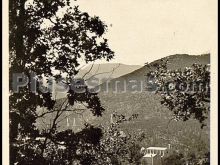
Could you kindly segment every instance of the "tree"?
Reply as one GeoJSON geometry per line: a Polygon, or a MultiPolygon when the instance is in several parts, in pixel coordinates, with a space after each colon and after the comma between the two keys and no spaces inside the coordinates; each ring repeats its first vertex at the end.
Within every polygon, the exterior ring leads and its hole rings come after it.
{"type": "Polygon", "coordinates": [[[139,165],[142,157],[143,157],[143,153],[141,153],[141,142],[144,140],[145,136],[144,132],[140,131],[135,132],[131,133],[126,133],[119,127],[125,122],[127,122],[135,119],[139,116],[136,114],[134,114],[129,117],[119,114],[115,112],[113,115],[113,117],[115,121],[108,126],[104,126],[104,131],[103,136],[100,141],[96,154],[98,161],[94,163],[97,164],[106,164],[117,165],[126,164],[135,165],[139,165]]]}
{"type": "MultiPolygon", "coordinates": [[[[91,17],[87,12],[81,12],[77,6],[70,5],[70,0],[36,0],[32,1],[26,0],[9,0],[9,32],[10,60],[10,67],[9,71],[10,75],[10,103],[9,107],[10,111],[10,158],[11,164],[15,163],[22,164],[47,164],[44,154],[48,147],[47,143],[56,140],[56,144],[61,140],[57,137],[67,137],[62,135],[67,132],[56,132],[56,123],[50,128],[49,133],[42,133],[35,125],[36,121],[39,117],[36,112],[39,107],[45,108],[52,113],[56,112],[55,120],[63,113],[63,107],[55,109],[56,100],[53,99],[51,92],[44,92],[45,88],[40,84],[39,80],[43,78],[47,78],[51,77],[58,81],[62,78],[66,86],[70,87],[68,93],[68,105],[74,105],[75,102],[86,102],[88,109],[92,111],[94,115],[101,116],[104,110],[96,93],[90,93],[87,88],[80,94],[75,92],[71,87],[72,80],[79,70],[82,60],[85,64],[100,59],[112,60],[114,53],[108,46],[107,40],[103,36],[108,27],[97,16],[91,17]],[[38,136],[47,138],[43,144],[37,138],[38,136]],[[20,78],[21,82],[16,80],[20,78]]],[[[71,136],[81,139],[90,138],[91,132],[97,132],[97,129],[91,126],[88,126],[78,134],[71,133],[71,136]]],[[[98,131],[97,139],[101,138],[101,132],[98,131]]],[[[76,144],[80,140],[75,140],[76,144]]]]}
{"type": "Polygon", "coordinates": [[[201,156],[203,157],[197,156],[193,153],[187,155],[182,153],[172,152],[172,153],[162,159],[162,164],[165,165],[171,165],[169,164],[176,165],[180,165],[184,164],[193,165],[209,165],[210,163],[209,156],[209,152],[204,155],[201,156]]]}
{"type": "Polygon", "coordinates": [[[82,131],[76,133],[71,130],[62,131],[56,134],[51,138],[52,142],[48,141],[45,153],[45,157],[47,161],[52,164],[66,164],[74,162],[79,164],[86,165],[90,164],[93,165],[110,164],[108,165],[123,164],[140,164],[140,161],[143,155],[140,151],[141,147],[140,146],[141,141],[145,138],[145,134],[142,132],[126,133],[119,127],[123,122],[134,120],[138,115],[133,115],[129,117],[115,113],[114,116],[115,121],[108,126],[104,125],[96,128],[88,124],[82,131]]]}
{"type": "Polygon", "coordinates": [[[183,70],[179,69],[175,70],[169,70],[167,66],[167,61],[163,61],[159,65],[158,63],[153,65],[152,71],[147,74],[147,77],[150,82],[152,88],[155,89],[156,93],[160,95],[162,100],[161,99],[161,104],[165,105],[169,110],[173,112],[174,117],[173,119],[186,121],[192,117],[199,121],[201,123],[201,127],[205,126],[204,122],[207,117],[209,111],[210,103],[210,75],[209,66],[207,65],[194,64],[190,67],[188,67],[183,70]]]}
{"type": "Polygon", "coordinates": [[[170,164],[175,165],[183,165],[185,162],[183,154],[179,153],[174,153],[169,156],[162,159],[162,164],[165,165],[172,165],[170,164]]]}

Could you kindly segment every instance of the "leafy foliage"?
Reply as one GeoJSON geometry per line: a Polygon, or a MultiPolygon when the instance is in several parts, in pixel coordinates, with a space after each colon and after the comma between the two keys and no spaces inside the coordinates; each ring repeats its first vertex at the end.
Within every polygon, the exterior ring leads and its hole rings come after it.
{"type": "Polygon", "coordinates": [[[180,69],[176,70],[167,70],[167,61],[163,61],[165,62],[159,65],[154,63],[155,71],[148,72],[147,77],[153,84],[154,89],[156,89],[156,92],[160,94],[162,98],[161,103],[162,104],[169,108],[168,109],[172,111],[176,120],[181,120],[185,121],[192,117],[192,116],[196,119],[201,123],[203,128],[204,124],[204,120],[208,117],[207,116],[209,110],[210,94],[210,75],[209,66],[205,65],[204,66],[199,64],[193,64],[192,67],[188,67],[183,70],[180,69]]]}
{"type": "Polygon", "coordinates": [[[172,165],[170,164],[175,165],[181,165],[185,163],[184,159],[184,155],[180,153],[181,154],[177,153],[174,153],[170,156],[165,158],[162,163],[164,165],[172,165]]]}
{"type": "Polygon", "coordinates": [[[145,134],[142,132],[136,132],[132,134],[123,132],[120,127],[122,123],[136,119],[137,115],[134,115],[130,117],[126,117],[115,113],[114,118],[115,121],[108,126],[101,126],[98,128],[88,125],[81,131],[76,133],[71,130],[62,131],[53,135],[48,142],[47,147],[44,153],[44,157],[46,162],[53,164],[70,164],[74,162],[80,164],[84,165],[107,164],[111,165],[120,164],[138,164],[143,155],[140,152],[140,142],[145,138],[145,134]]]}
{"type": "MultiPolygon", "coordinates": [[[[108,41],[103,36],[107,30],[107,26],[97,16],[91,17],[87,12],[81,12],[77,6],[71,6],[69,0],[56,0],[52,1],[40,0],[28,1],[30,0],[17,0],[19,1],[9,0],[9,28],[10,33],[9,37],[10,55],[10,134],[10,156],[11,164],[15,163],[22,164],[46,164],[44,154],[48,147],[48,142],[53,140],[56,145],[55,141],[60,141],[59,137],[64,141],[68,140],[74,144],[80,143],[76,137],[80,137],[80,139],[87,143],[97,143],[101,136],[101,132],[92,127],[88,127],[77,134],[70,133],[70,137],[66,136],[68,132],[57,132],[56,122],[64,109],[54,107],[56,102],[52,97],[50,92],[43,92],[38,81],[43,78],[53,77],[56,81],[61,78],[65,78],[65,84],[71,87],[71,81],[78,72],[81,62],[86,63],[92,62],[101,59],[111,60],[115,54],[108,46],[108,41]],[[35,126],[35,122],[39,117],[36,112],[40,108],[47,108],[48,113],[57,112],[52,125],[47,134],[43,133],[35,126]],[[23,73],[25,78],[31,80],[36,80],[36,92],[32,92],[32,86],[35,81],[29,81],[27,85],[20,87],[18,92],[13,91],[13,77],[15,73],[23,73]],[[38,136],[46,138],[42,141],[37,140],[38,136]],[[92,140],[95,136],[96,141],[92,140]],[[33,73],[36,75],[32,78],[33,73]]],[[[104,110],[96,93],[91,94],[86,91],[82,94],[76,94],[70,90],[69,93],[69,102],[73,105],[76,100],[88,103],[88,109],[92,111],[94,115],[101,116],[104,110]]],[[[52,159],[53,153],[52,151],[52,157],[47,157],[52,159]]]]}
{"type": "Polygon", "coordinates": [[[193,153],[186,155],[185,155],[182,153],[172,152],[174,153],[172,153],[168,156],[164,157],[162,160],[162,164],[165,165],[171,165],[169,164],[178,165],[187,164],[192,165],[196,164],[197,165],[209,165],[210,163],[209,153],[205,153],[207,154],[200,156],[202,157],[198,156],[200,157],[197,156],[193,153]]]}
{"type": "Polygon", "coordinates": [[[104,153],[103,158],[108,158],[112,165],[113,164],[139,164],[141,159],[143,155],[140,151],[141,147],[140,143],[144,140],[145,136],[145,135],[143,131],[135,131],[131,133],[125,133],[120,127],[124,122],[131,121],[137,118],[139,116],[136,114],[134,114],[129,117],[127,117],[121,114],[114,112],[112,117],[116,120],[106,129],[105,130],[104,137],[101,142],[102,153],[104,153]]]}

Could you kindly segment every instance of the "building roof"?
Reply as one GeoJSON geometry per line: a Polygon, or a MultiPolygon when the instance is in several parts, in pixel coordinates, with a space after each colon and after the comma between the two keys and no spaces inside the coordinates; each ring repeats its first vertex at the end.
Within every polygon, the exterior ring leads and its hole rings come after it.
{"type": "Polygon", "coordinates": [[[167,150],[167,148],[165,147],[149,147],[146,149],[155,150],[167,150]]]}
{"type": "Polygon", "coordinates": [[[151,154],[147,153],[149,154],[146,154],[142,157],[154,157],[158,154],[151,154]]]}

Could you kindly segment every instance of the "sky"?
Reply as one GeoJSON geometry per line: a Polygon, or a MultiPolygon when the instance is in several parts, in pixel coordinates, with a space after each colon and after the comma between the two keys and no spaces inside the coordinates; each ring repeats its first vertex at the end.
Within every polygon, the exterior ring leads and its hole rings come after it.
{"type": "Polygon", "coordinates": [[[217,17],[216,13],[217,9],[216,0],[77,0],[81,11],[86,11],[91,15],[99,16],[109,27],[105,37],[109,39],[109,46],[115,53],[115,59],[110,62],[129,64],[142,65],[147,62],[151,62],[166,56],[174,54],[190,54],[194,55],[206,53],[212,53],[217,39],[217,17]]]}

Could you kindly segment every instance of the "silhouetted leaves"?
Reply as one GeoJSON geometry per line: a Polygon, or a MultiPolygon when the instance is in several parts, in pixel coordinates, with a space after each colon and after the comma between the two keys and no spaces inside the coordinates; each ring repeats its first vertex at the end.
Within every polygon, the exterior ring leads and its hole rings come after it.
{"type": "MultiPolygon", "coordinates": [[[[72,155],[62,155],[65,157],[60,159],[64,162],[56,161],[54,157],[58,152],[59,145],[56,142],[65,142],[69,146],[68,150],[71,151],[75,150],[79,144],[80,139],[87,143],[94,145],[98,143],[101,136],[101,130],[93,127],[86,127],[82,132],[77,134],[67,131],[61,132],[57,132],[57,126],[55,122],[50,131],[45,134],[41,134],[35,124],[38,117],[37,109],[45,108],[50,112],[57,112],[55,119],[59,118],[61,113],[59,107],[55,107],[55,101],[52,97],[51,91],[45,92],[40,89],[48,90],[37,82],[35,92],[31,89],[34,82],[29,81],[27,85],[20,87],[18,92],[13,91],[13,84],[12,78],[14,73],[24,73],[31,81],[31,73],[35,73],[35,80],[47,77],[51,77],[57,80],[61,78],[66,78],[65,84],[71,86],[69,79],[75,76],[78,72],[77,68],[81,65],[81,61],[86,63],[100,59],[112,60],[114,53],[108,46],[107,40],[101,36],[106,32],[107,26],[96,16],[90,16],[88,13],[79,11],[78,6],[70,6],[70,0],[32,0],[34,1],[20,0],[17,1],[9,0],[9,32],[10,62],[10,128],[11,154],[11,163],[26,164],[67,164],[66,160],[70,161],[77,158],[72,155]],[[45,137],[44,143],[36,139],[37,135],[45,137]],[[48,160],[46,160],[44,154],[49,150],[52,152],[47,155],[48,160]],[[55,146],[46,143],[54,141],[55,146]]],[[[69,91],[69,102],[72,106],[76,102],[85,102],[88,109],[90,109],[94,115],[101,116],[104,110],[97,95],[87,91],[81,94],[72,93],[69,91]]],[[[78,158],[82,161],[92,158],[88,155],[84,159],[78,158]]]]}
{"type": "Polygon", "coordinates": [[[188,67],[183,70],[168,70],[167,65],[168,60],[160,65],[155,63],[155,71],[150,72],[147,74],[148,80],[153,80],[157,87],[156,93],[160,94],[162,99],[161,104],[165,105],[169,110],[173,111],[174,117],[175,115],[176,121],[180,119],[184,121],[189,120],[192,116],[196,119],[201,123],[201,127],[205,126],[204,122],[207,116],[209,110],[210,88],[210,75],[209,66],[205,65],[194,64],[190,67],[188,67]]]}

